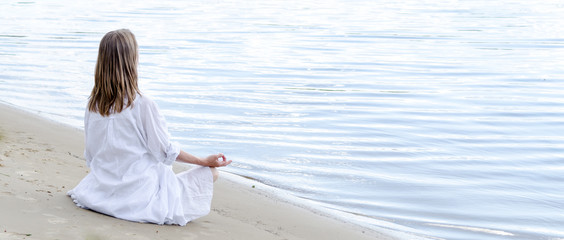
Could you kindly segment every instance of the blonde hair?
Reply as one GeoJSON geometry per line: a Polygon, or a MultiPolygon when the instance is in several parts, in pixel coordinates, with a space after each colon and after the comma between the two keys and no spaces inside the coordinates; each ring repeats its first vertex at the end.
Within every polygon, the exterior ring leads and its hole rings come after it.
{"type": "Polygon", "coordinates": [[[140,94],[137,83],[138,77],[137,71],[138,57],[138,46],[134,35],[127,29],[120,29],[106,33],[100,42],[98,56],[95,71],[95,83],[89,98],[88,109],[93,112],[97,112],[103,116],[108,116],[113,113],[119,113],[124,109],[131,106],[137,94],[140,94]]]}

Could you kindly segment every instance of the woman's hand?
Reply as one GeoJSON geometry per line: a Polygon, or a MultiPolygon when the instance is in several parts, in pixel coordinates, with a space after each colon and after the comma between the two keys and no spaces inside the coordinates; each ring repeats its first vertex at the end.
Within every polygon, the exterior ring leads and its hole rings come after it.
{"type": "Polygon", "coordinates": [[[232,162],[231,160],[227,160],[224,154],[220,153],[218,154],[214,154],[202,159],[202,163],[200,164],[199,165],[211,167],[223,167],[228,165],[232,162]]]}

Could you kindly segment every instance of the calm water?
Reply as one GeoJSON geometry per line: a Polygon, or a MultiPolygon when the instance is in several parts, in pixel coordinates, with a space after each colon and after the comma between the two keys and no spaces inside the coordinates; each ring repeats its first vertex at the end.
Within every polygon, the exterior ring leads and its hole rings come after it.
{"type": "Polygon", "coordinates": [[[377,229],[392,229],[409,235],[445,239],[564,239],[564,27],[564,1],[386,1],[382,0],[274,1],[134,1],[132,5],[114,1],[1,1],[0,7],[0,100],[75,127],[81,127],[84,107],[92,85],[94,68],[99,40],[108,31],[125,27],[135,32],[140,46],[141,89],[156,100],[167,117],[172,135],[190,152],[200,155],[221,151],[236,161],[227,171],[255,179],[326,208],[332,209],[377,229]]]}

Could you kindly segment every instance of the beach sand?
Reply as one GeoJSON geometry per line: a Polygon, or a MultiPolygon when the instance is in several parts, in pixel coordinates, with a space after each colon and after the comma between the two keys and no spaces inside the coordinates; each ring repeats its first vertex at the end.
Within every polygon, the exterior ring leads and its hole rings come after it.
{"type": "MultiPolygon", "coordinates": [[[[393,239],[392,237],[300,207],[259,188],[255,188],[222,178],[215,185],[212,209],[209,215],[189,223],[185,227],[138,223],[122,220],[76,207],[65,192],[74,187],[89,171],[83,159],[83,134],[82,130],[72,128],[8,106],[0,103],[0,239],[176,239],[346,239],[393,239]]],[[[188,167],[175,163],[175,170],[180,171],[188,167]]]]}

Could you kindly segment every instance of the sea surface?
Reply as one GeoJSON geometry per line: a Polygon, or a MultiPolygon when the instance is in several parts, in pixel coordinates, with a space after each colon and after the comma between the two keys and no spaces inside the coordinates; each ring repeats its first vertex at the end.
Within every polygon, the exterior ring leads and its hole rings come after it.
{"type": "Polygon", "coordinates": [[[295,1],[291,0],[93,1],[49,0],[11,1],[0,1],[0,101],[74,127],[82,128],[84,110],[93,82],[93,75],[99,41],[106,32],[127,27],[136,35],[140,48],[140,88],[157,102],[167,119],[172,136],[187,151],[200,156],[223,151],[234,163],[223,170],[252,179],[325,209],[353,222],[376,229],[400,232],[404,238],[465,239],[564,239],[564,1],[473,0],[435,0],[353,0],[295,1]]]}

